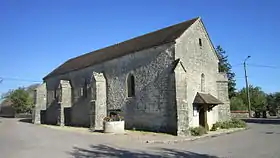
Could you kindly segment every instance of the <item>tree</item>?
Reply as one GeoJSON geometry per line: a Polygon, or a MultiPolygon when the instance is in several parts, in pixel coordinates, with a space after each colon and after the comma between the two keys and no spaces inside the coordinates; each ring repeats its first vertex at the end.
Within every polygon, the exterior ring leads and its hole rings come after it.
{"type": "Polygon", "coordinates": [[[226,55],[226,51],[223,50],[221,46],[217,46],[216,50],[218,54],[219,58],[219,72],[223,72],[227,74],[227,77],[229,81],[228,83],[229,93],[229,98],[231,98],[235,96],[236,94],[236,90],[235,85],[236,87],[236,82],[234,78],[236,73],[232,72],[232,67],[228,60],[228,56],[226,55]]]}
{"type": "Polygon", "coordinates": [[[243,100],[242,99],[242,98],[235,96],[231,98],[230,105],[230,110],[234,111],[241,110],[246,110],[248,109],[246,105],[245,105],[243,100]]]}
{"type": "Polygon", "coordinates": [[[275,92],[277,93],[273,93],[267,94],[266,99],[267,97],[267,101],[268,109],[271,115],[276,115],[278,111],[279,108],[280,110],[280,92],[275,92]]]}
{"type": "MultiPolygon", "coordinates": [[[[261,111],[266,110],[267,104],[267,98],[266,93],[262,91],[260,87],[255,87],[251,85],[249,87],[250,95],[251,107],[251,111],[252,110],[256,112],[257,111],[261,111]]],[[[244,103],[248,103],[247,98],[246,88],[242,88],[238,93],[237,96],[241,98],[242,99],[244,103]]]]}
{"type": "Polygon", "coordinates": [[[32,111],[33,105],[33,101],[28,92],[23,88],[18,88],[18,89],[11,91],[9,95],[5,97],[12,102],[12,106],[16,111],[18,113],[26,113],[24,112],[30,113],[32,111]]]}

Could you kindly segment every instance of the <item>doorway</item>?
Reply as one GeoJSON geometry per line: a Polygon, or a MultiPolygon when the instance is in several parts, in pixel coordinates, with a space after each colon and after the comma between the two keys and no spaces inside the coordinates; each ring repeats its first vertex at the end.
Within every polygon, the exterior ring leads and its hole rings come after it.
{"type": "Polygon", "coordinates": [[[205,105],[201,105],[199,112],[199,125],[203,127],[207,130],[209,130],[209,127],[207,121],[207,109],[205,105]]]}

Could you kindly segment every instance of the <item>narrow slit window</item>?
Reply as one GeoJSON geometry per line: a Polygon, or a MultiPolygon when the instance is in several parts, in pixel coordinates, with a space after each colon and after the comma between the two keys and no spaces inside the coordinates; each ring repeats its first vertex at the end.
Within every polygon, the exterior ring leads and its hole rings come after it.
{"type": "Polygon", "coordinates": [[[202,47],[202,41],[200,37],[199,40],[199,46],[202,47]]]}
{"type": "Polygon", "coordinates": [[[205,76],[202,72],[201,77],[201,92],[205,92],[205,76]]]}
{"type": "Polygon", "coordinates": [[[88,86],[87,88],[88,83],[87,85],[87,80],[84,81],[83,90],[83,95],[86,99],[87,98],[88,88],[87,90],[88,86]]]}
{"type": "Polygon", "coordinates": [[[134,76],[130,74],[127,79],[127,87],[128,97],[134,97],[135,95],[135,80],[134,76]]]}

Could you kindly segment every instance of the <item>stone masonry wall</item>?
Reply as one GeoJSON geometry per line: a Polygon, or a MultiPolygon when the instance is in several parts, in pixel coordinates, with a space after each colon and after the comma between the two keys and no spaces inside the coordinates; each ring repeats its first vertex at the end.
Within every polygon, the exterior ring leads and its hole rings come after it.
{"type": "Polygon", "coordinates": [[[236,119],[245,118],[249,118],[249,112],[247,111],[231,111],[231,118],[238,118],[236,119]]]}
{"type": "Polygon", "coordinates": [[[56,100],[58,103],[58,113],[57,124],[61,126],[64,126],[66,122],[67,125],[70,120],[71,120],[69,116],[68,115],[70,114],[65,113],[66,111],[65,109],[69,107],[71,107],[71,99],[68,98],[71,98],[71,85],[69,81],[67,80],[60,80],[60,83],[56,92],[56,100]]]}
{"type": "MultiPolygon", "coordinates": [[[[189,122],[185,122],[186,126],[190,125],[191,126],[199,126],[199,115],[194,115],[194,111],[193,102],[197,92],[201,92],[201,75],[204,74],[205,78],[205,89],[204,93],[209,93],[216,97],[217,97],[217,84],[216,84],[218,72],[218,59],[216,54],[211,45],[211,43],[203,26],[202,21],[198,20],[179,38],[176,41],[175,51],[176,51],[175,55],[175,59],[180,58],[186,70],[187,78],[187,97],[188,111],[187,115],[189,116],[189,122]],[[202,46],[199,45],[199,39],[201,39],[202,46]]],[[[209,127],[211,128],[211,125],[217,121],[218,117],[218,108],[214,107],[211,111],[207,113],[207,118],[209,127]]]]}
{"type": "Polygon", "coordinates": [[[32,122],[35,124],[41,124],[41,110],[46,110],[46,84],[44,83],[40,85],[36,88],[36,89],[34,93],[35,97],[35,107],[32,114],[32,122]]]}
{"type": "Polygon", "coordinates": [[[227,80],[226,74],[222,73],[221,72],[218,76],[217,83],[218,95],[218,99],[222,101],[225,104],[218,105],[218,111],[219,121],[225,121],[230,119],[231,118],[230,109],[230,102],[228,92],[228,78],[227,80]]]}
{"type": "Polygon", "coordinates": [[[91,122],[90,123],[90,127],[92,131],[97,130],[102,130],[103,128],[103,120],[107,115],[107,107],[106,100],[107,96],[106,91],[106,80],[103,73],[97,73],[93,72],[91,87],[92,91],[91,100],[91,105],[90,118],[91,122]]]}
{"type": "Polygon", "coordinates": [[[177,116],[177,135],[182,136],[184,136],[189,135],[189,131],[188,128],[190,127],[189,124],[189,117],[188,112],[187,93],[187,75],[185,70],[181,62],[179,61],[174,71],[175,75],[176,100],[177,116]]]}
{"type": "Polygon", "coordinates": [[[86,96],[82,94],[85,83],[89,84],[93,71],[98,73],[103,72],[106,79],[107,106],[108,110],[121,109],[124,113],[126,128],[145,129],[155,131],[163,131],[176,132],[176,109],[174,104],[175,100],[174,91],[174,85],[171,81],[173,80],[170,74],[172,73],[172,63],[174,60],[174,48],[172,43],[171,43],[160,46],[151,48],[115,59],[80,70],[49,78],[46,79],[47,84],[48,96],[48,119],[51,123],[53,117],[56,117],[56,104],[52,102],[52,93],[59,82],[59,80],[70,80],[72,87],[72,113],[71,119],[73,124],[77,126],[85,126],[89,127],[90,123],[90,97],[87,96],[92,92],[88,91],[86,96]],[[135,76],[135,97],[127,97],[127,89],[126,80],[129,73],[135,76]]]}

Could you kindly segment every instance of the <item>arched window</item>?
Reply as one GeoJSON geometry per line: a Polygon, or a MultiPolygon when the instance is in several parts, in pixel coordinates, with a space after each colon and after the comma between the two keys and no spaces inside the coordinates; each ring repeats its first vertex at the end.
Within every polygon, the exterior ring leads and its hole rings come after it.
{"type": "Polygon", "coordinates": [[[202,72],[201,77],[201,92],[205,92],[205,76],[202,72]]]}
{"type": "Polygon", "coordinates": [[[128,97],[134,97],[135,95],[135,79],[133,75],[129,74],[127,78],[127,89],[128,97]]]}

